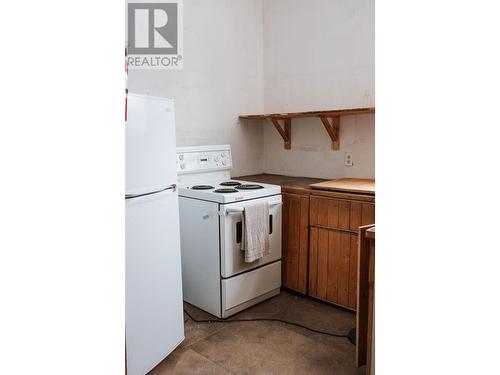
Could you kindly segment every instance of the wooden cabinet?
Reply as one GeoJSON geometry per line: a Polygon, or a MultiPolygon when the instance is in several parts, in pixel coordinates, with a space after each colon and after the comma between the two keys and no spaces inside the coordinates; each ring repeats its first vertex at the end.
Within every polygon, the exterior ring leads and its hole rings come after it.
{"type": "Polygon", "coordinates": [[[375,205],[371,203],[367,203],[357,202],[352,201],[350,204],[350,224],[349,228],[353,231],[358,232],[359,227],[364,225],[373,224],[375,223],[375,205]]]}
{"type": "Polygon", "coordinates": [[[347,230],[357,233],[359,226],[373,224],[375,220],[375,207],[374,203],[331,198],[320,196],[311,195],[310,200],[310,225],[320,226],[332,229],[347,230]]]}
{"type": "Polygon", "coordinates": [[[358,227],[375,223],[375,196],[371,194],[357,193],[350,191],[341,191],[312,190],[309,185],[325,181],[321,179],[262,174],[235,178],[235,179],[281,185],[282,189],[282,286],[286,288],[352,309],[356,309],[358,227]]]}
{"type": "Polygon", "coordinates": [[[309,194],[295,194],[282,192],[282,198],[283,202],[282,217],[282,286],[299,292],[305,294],[307,293],[308,263],[309,198],[309,194]]]}
{"type": "Polygon", "coordinates": [[[374,373],[373,363],[374,353],[374,305],[375,281],[375,226],[370,225],[359,228],[358,269],[358,303],[356,317],[356,368],[366,364],[366,374],[374,373]]]}
{"type": "Polygon", "coordinates": [[[367,224],[373,224],[375,220],[375,203],[349,200],[310,195],[310,215],[309,222],[310,226],[309,245],[309,295],[356,310],[357,280],[357,261],[358,227],[367,224]]]}
{"type": "Polygon", "coordinates": [[[315,297],[345,306],[354,309],[356,308],[356,284],[357,244],[357,235],[347,232],[321,228],[311,227],[310,232],[310,252],[309,285],[309,294],[315,297]]]}

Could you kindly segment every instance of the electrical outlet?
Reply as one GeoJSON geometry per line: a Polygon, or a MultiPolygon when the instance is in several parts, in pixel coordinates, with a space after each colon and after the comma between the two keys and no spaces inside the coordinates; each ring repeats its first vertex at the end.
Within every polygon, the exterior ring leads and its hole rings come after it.
{"type": "Polygon", "coordinates": [[[346,152],[345,155],[344,159],[344,163],[346,167],[351,167],[353,166],[353,162],[352,153],[350,152],[346,152]]]}

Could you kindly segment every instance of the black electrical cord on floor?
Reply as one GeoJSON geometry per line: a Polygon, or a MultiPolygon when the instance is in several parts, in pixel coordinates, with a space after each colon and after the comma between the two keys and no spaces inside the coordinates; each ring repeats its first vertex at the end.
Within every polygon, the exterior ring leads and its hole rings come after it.
{"type": "Polygon", "coordinates": [[[354,346],[355,342],[353,340],[352,334],[344,334],[346,335],[339,334],[335,334],[318,330],[313,329],[309,327],[296,323],[283,320],[275,318],[259,318],[245,319],[223,320],[212,320],[214,319],[203,320],[195,319],[185,308],[184,311],[189,318],[193,321],[197,323],[229,323],[246,322],[263,321],[278,322],[299,327],[313,332],[339,338],[347,338],[354,346]]]}

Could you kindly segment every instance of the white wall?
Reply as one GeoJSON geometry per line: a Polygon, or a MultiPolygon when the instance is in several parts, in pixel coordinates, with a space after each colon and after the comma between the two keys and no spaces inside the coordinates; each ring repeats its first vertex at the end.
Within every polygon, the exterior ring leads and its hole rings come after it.
{"type": "MultiPolygon", "coordinates": [[[[264,75],[265,113],[361,107],[374,104],[374,0],[266,0],[264,4],[264,75]]],[[[292,119],[292,150],[285,150],[280,136],[270,123],[264,124],[264,171],[270,173],[329,178],[348,177],[374,177],[374,115],[341,117],[340,151],[331,150],[331,141],[319,119],[292,119]],[[344,154],[347,150],[353,153],[354,167],[344,167],[344,154]]]]}
{"type": "Polygon", "coordinates": [[[258,125],[242,126],[238,123],[238,113],[259,113],[263,111],[263,91],[262,0],[185,0],[184,5],[184,68],[180,70],[150,70],[129,72],[128,87],[130,92],[176,98],[176,119],[177,145],[182,146],[229,143],[232,147],[234,164],[233,175],[249,174],[262,172],[263,160],[262,127],[258,125]]]}
{"type": "Polygon", "coordinates": [[[233,176],[263,172],[303,176],[334,178],[346,176],[357,177],[374,177],[374,115],[342,117],[340,151],[331,150],[331,142],[319,119],[301,119],[292,121],[292,150],[284,150],[281,138],[270,122],[249,121],[242,124],[237,120],[239,114],[316,110],[374,105],[374,0],[185,0],[184,5],[184,69],[178,71],[170,70],[130,71],[128,85],[131,92],[142,93],[175,98],[177,139],[178,146],[230,143],[233,150],[233,176]],[[353,153],[354,167],[344,167],[344,154],[347,150],[353,153]]]}

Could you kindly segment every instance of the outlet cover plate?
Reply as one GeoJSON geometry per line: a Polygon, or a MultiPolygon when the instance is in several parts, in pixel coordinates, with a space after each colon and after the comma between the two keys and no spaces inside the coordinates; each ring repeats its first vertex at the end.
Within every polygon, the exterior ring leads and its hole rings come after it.
{"type": "Polygon", "coordinates": [[[344,158],[344,165],[347,167],[351,167],[353,166],[353,162],[352,153],[350,152],[346,152],[344,158]]]}

